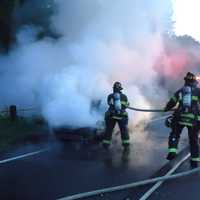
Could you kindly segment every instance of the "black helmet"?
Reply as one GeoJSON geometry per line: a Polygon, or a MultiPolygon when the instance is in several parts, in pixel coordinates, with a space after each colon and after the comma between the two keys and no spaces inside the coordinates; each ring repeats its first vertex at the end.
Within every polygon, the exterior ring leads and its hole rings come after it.
{"type": "Polygon", "coordinates": [[[196,81],[196,77],[193,73],[189,72],[188,72],[185,77],[184,80],[186,81],[190,81],[191,82],[196,81]]]}
{"type": "Polygon", "coordinates": [[[120,91],[124,88],[122,88],[122,84],[119,82],[115,82],[113,85],[113,90],[116,91],[120,91]]]}
{"type": "Polygon", "coordinates": [[[193,73],[189,72],[188,72],[185,77],[184,80],[185,80],[185,84],[188,85],[193,86],[197,86],[198,82],[196,77],[193,73]]]}

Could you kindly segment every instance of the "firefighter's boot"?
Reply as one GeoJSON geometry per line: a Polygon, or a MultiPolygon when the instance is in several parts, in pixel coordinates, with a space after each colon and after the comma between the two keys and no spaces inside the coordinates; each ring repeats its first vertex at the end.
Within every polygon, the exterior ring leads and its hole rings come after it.
{"type": "Polygon", "coordinates": [[[109,144],[104,143],[102,144],[104,149],[107,150],[109,150],[110,146],[109,144]]]}
{"type": "Polygon", "coordinates": [[[130,152],[130,145],[125,145],[123,151],[123,153],[128,155],[130,152]]]}
{"type": "Polygon", "coordinates": [[[200,159],[200,157],[195,157],[197,158],[191,158],[190,163],[190,165],[192,169],[195,168],[199,167],[200,159]]]}
{"type": "Polygon", "coordinates": [[[174,152],[169,152],[166,158],[166,159],[170,161],[174,159],[176,159],[174,158],[178,155],[174,152]]]}

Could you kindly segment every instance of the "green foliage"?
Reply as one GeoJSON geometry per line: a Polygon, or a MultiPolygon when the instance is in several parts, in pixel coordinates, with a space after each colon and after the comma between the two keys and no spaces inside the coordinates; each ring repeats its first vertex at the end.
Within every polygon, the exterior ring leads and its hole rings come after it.
{"type": "Polygon", "coordinates": [[[44,124],[39,123],[38,124],[36,120],[30,119],[20,118],[14,122],[11,121],[8,117],[4,117],[0,116],[0,151],[3,151],[13,145],[21,142],[30,136],[39,132],[41,132],[42,129],[44,129],[44,124]]]}

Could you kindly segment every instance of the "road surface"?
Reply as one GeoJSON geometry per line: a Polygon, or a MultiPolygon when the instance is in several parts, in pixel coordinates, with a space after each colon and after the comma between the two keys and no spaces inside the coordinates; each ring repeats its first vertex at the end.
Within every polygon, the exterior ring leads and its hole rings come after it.
{"type": "MultiPolygon", "coordinates": [[[[76,143],[62,143],[53,141],[38,145],[27,145],[16,150],[0,156],[1,161],[10,158],[17,158],[0,164],[0,199],[5,200],[11,200],[15,199],[24,200],[51,200],[60,198],[75,194],[89,191],[128,183],[146,179],[150,177],[158,171],[167,162],[165,158],[167,151],[167,140],[169,129],[164,128],[163,121],[156,121],[151,123],[145,131],[138,129],[134,130],[131,136],[132,145],[129,156],[123,154],[119,135],[114,135],[112,149],[108,152],[103,149],[101,145],[75,142],[76,143]],[[28,153],[37,151],[42,149],[46,150],[37,154],[29,155],[28,153]],[[17,157],[28,154],[26,156],[18,159],[17,157]]],[[[100,199],[121,200],[130,195],[130,191],[118,192],[101,197],[95,197],[91,199],[100,199]]],[[[180,144],[180,149],[187,144],[184,138],[180,144]]],[[[181,191],[181,182],[184,186],[184,181],[179,180],[178,187],[181,191]]],[[[174,191],[172,182],[169,190],[174,191]]],[[[169,193],[166,199],[172,199],[169,193]]],[[[164,191],[166,186],[162,187],[164,191]]],[[[190,181],[190,177],[186,180],[190,181]]]]}

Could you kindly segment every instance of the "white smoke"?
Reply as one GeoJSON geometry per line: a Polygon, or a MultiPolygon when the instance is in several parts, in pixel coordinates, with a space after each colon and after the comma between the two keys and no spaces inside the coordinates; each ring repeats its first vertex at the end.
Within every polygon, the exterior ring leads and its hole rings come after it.
{"type": "MultiPolygon", "coordinates": [[[[57,6],[55,14],[52,18],[52,22],[51,27],[53,31],[63,36],[57,40],[46,37],[42,40],[37,41],[36,36],[40,28],[29,26],[25,27],[19,31],[17,36],[18,40],[17,44],[13,49],[8,56],[1,56],[0,61],[0,91],[1,89],[0,101],[1,107],[11,104],[16,104],[23,107],[35,105],[41,107],[43,116],[48,120],[51,125],[58,126],[62,125],[73,126],[91,126],[95,125],[96,121],[103,118],[102,114],[95,113],[91,109],[91,101],[101,99],[102,101],[101,107],[104,112],[106,109],[106,97],[112,90],[112,84],[116,81],[121,81],[132,106],[135,106],[148,108],[164,99],[165,95],[161,90],[157,82],[158,75],[153,67],[155,62],[163,51],[163,34],[171,31],[171,1],[149,0],[121,0],[117,1],[111,0],[107,1],[103,0],[78,0],[74,1],[59,0],[55,1],[57,6]]],[[[139,112],[133,116],[131,111],[130,113],[131,121],[137,122],[142,119],[150,116],[139,112]]]]}

